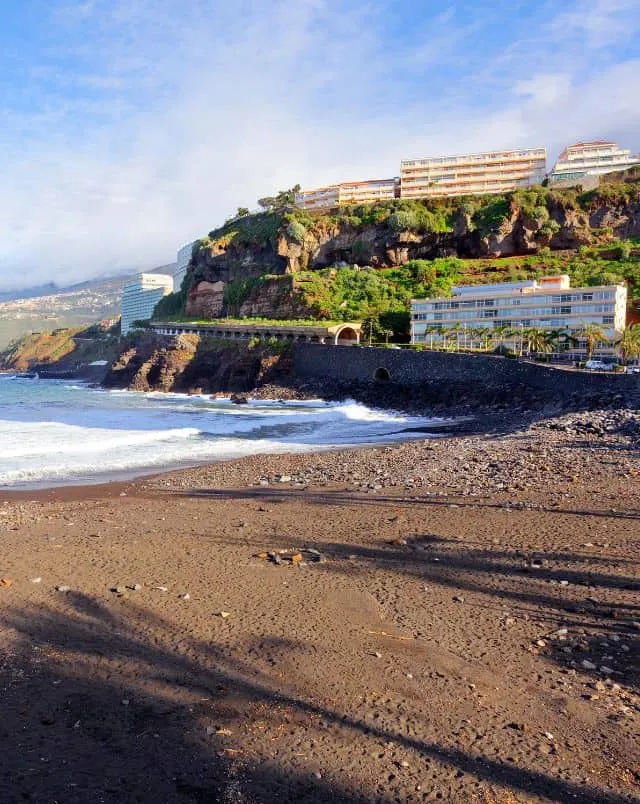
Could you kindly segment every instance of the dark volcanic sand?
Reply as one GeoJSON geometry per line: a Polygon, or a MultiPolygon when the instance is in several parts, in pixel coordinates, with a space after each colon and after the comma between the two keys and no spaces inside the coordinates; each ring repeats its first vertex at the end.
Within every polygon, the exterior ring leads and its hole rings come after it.
{"type": "Polygon", "coordinates": [[[0,576],[14,583],[0,587],[0,802],[63,802],[413,802],[619,802],[640,801],[640,622],[640,490],[636,418],[594,434],[586,414],[505,437],[476,436],[345,453],[252,458],[119,485],[21,494],[0,497],[0,576]],[[304,566],[257,557],[265,551],[307,547],[322,554],[303,553],[304,566]]]}

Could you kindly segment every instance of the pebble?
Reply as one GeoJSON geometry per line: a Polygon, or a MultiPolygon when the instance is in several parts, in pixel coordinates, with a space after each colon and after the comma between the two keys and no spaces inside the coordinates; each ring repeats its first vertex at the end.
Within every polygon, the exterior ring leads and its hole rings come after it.
{"type": "Polygon", "coordinates": [[[179,596],[179,597],[184,600],[189,600],[190,598],[190,594],[188,593],[186,593],[179,596]]]}
{"type": "Polygon", "coordinates": [[[591,670],[595,670],[596,668],[596,664],[588,660],[582,660],[581,665],[584,669],[591,670]]]}
{"type": "Polygon", "coordinates": [[[41,583],[42,579],[41,577],[31,578],[31,583],[36,584],[37,584],[41,583]]]}
{"type": "Polygon", "coordinates": [[[615,672],[614,669],[609,667],[605,665],[601,665],[599,669],[602,674],[607,675],[611,675],[615,672]]]}
{"type": "Polygon", "coordinates": [[[377,658],[382,658],[382,653],[378,652],[380,651],[375,651],[373,654],[374,657],[377,658]]]}
{"type": "Polygon", "coordinates": [[[133,585],[129,587],[132,591],[139,591],[142,589],[142,585],[138,584],[133,584],[133,585]]]}
{"type": "Polygon", "coordinates": [[[71,587],[66,585],[59,585],[55,587],[56,591],[65,593],[71,591],[71,587]]]}
{"type": "Polygon", "coordinates": [[[463,603],[465,602],[465,598],[463,596],[459,596],[457,595],[453,597],[453,601],[459,603],[463,603]]]}

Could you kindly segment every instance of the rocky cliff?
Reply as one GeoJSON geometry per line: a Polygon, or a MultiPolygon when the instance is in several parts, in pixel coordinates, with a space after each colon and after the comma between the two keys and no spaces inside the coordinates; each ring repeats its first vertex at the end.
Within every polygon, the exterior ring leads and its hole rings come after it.
{"type": "Polygon", "coordinates": [[[146,333],[140,333],[122,340],[119,354],[108,373],[103,384],[109,388],[124,388],[140,391],[170,391],[200,393],[212,393],[223,392],[242,393],[268,382],[284,381],[292,370],[291,351],[280,344],[244,344],[200,338],[193,335],[183,335],[173,338],[146,333]]]}
{"type": "Polygon", "coordinates": [[[505,195],[417,201],[402,199],[376,204],[313,212],[288,208],[233,219],[196,243],[182,293],[182,310],[188,317],[209,318],[225,314],[249,316],[262,315],[281,318],[300,317],[315,313],[295,281],[298,275],[342,265],[368,266],[374,269],[394,269],[413,261],[452,258],[471,260],[532,256],[544,251],[565,252],[640,238],[640,172],[633,172],[620,181],[583,194],[576,190],[537,187],[505,195]],[[283,277],[294,277],[289,284],[276,280],[283,277]]]}

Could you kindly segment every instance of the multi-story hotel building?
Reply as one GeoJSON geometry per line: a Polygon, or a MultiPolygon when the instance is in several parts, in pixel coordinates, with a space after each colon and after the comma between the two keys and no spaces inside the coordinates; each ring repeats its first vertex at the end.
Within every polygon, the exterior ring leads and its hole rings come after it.
{"type": "Polygon", "coordinates": [[[629,149],[621,149],[615,142],[601,141],[582,142],[569,146],[562,151],[549,177],[549,182],[570,181],[578,181],[586,176],[595,176],[626,169],[640,163],[640,154],[632,155],[629,149]]]}
{"type": "Polygon", "coordinates": [[[571,288],[569,276],[561,275],[534,280],[486,285],[454,287],[452,298],[413,300],[411,304],[411,339],[414,344],[429,343],[435,334],[436,339],[443,336],[439,332],[457,327],[470,335],[481,330],[492,330],[499,327],[507,327],[516,333],[512,338],[517,341],[518,332],[526,329],[561,330],[574,334],[590,323],[603,330],[608,339],[612,339],[624,329],[626,320],[627,288],[624,284],[593,287],[571,288]]]}
{"type": "Polygon", "coordinates": [[[376,179],[354,182],[349,182],[308,190],[301,190],[295,197],[295,204],[299,207],[309,209],[334,207],[346,203],[360,204],[388,200],[399,196],[400,186],[399,178],[392,179],[376,179]]]}
{"type": "Polygon", "coordinates": [[[124,285],[121,306],[121,331],[123,335],[129,332],[134,321],[145,320],[150,318],[156,305],[159,300],[173,291],[174,283],[173,276],[164,274],[148,274],[142,273],[124,285]]]}
{"type": "Polygon", "coordinates": [[[173,276],[173,292],[177,292],[180,291],[183,280],[192,255],[193,246],[195,241],[194,241],[185,245],[178,250],[177,255],[176,265],[173,276]]]}
{"type": "Polygon", "coordinates": [[[458,195],[501,193],[540,183],[544,180],[546,171],[546,148],[533,148],[529,149],[490,152],[410,160],[402,160],[401,165],[401,198],[419,198],[458,195]]]}

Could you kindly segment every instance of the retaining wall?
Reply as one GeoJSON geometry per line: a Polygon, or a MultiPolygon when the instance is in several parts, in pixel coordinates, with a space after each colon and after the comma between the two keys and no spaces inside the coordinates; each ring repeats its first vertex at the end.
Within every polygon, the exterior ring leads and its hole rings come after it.
{"type": "Polygon", "coordinates": [[[565,395],[577,392],[587,392],[640,390],[640,375],[633,375],[565,370],[492,355],[476,355],[363,347],[329,347],[320,345],[299,343],[295,344],[294,361],[296,376],[318,379],[326,378],[336,380],[373,382],[386,379],[402,385],[413,386],[441,382],[472,382],[511,385],[520,384],[565,395]]]}

